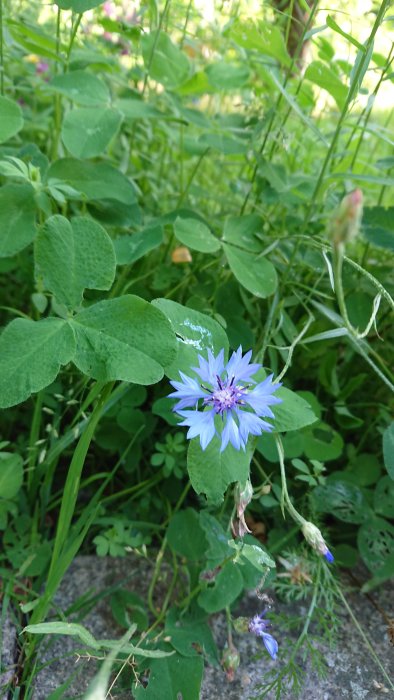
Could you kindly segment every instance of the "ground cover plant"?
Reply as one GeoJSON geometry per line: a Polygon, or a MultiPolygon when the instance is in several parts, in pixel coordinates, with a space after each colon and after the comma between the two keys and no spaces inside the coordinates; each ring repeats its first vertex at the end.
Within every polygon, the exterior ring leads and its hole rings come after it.
{"type": "MultiPolygon", "coordinates": [[[[205,664],[221,664],[229,682],[242,662],[236,647],[237,634],[256,634],[261,640],[261,684],[254,697],[291,687],[295,696],[302,687],[302,656],[308,653],[321,674],[326,670],[313,636],[336,637],[338,606],[349,608],[338,571],[364,565],[363,591],[370,592],[394,575],[394,449],[392,343],[394,216],[393,61],[392,22],[388,0],[370,3],[362,15],[348,4],[319,9],[319,3],[236,2],[59,0],[56,4],[0,0],[0,267],[1,271],[0,400],[1,408],[0,497],[2,622],[11,617],[20,632],[18,657],[4,689],[11,698],[32,698],[40,665],[40,646],[54,635],[72,634],[100,670],[85,698],[115,697],[124,690],[135,698],[198,699],[205,664]],[[95,591],[68,610],[59,611],[52,603],[66,572],[78,553],[96,553],[98,557],[141,556],[153,563],[147,600],[122,587],[107,593],[115,620],[125,633],[116,640],[96,640],[83,624],[84,615],[95,603],[95,591]],[[278,601],[305,598],[309,611],[304,621],[283,619],[265,591],[275,591],[278,601]],[[210,615],[224,610],[228,620],[228,643],[218,650],[208,624],[210,615]],[[235,607],[247,590],[256,590],[256,613],[250,620],[236,617],[235,607]],[[157,595],[157,582],[164,568],[169,573],[164,598],[157,595]],[[298,637],[290,642],[286,634],[295,627],[298,637]]],[[[394,686],[370,645],[387,687],[394,686]]],[[[51,698],[67,697],[68,679],[51,698]]]]}

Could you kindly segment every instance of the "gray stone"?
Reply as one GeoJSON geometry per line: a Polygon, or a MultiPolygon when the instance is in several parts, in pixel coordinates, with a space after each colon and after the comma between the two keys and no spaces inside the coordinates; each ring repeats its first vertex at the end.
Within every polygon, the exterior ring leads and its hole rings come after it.
{"type": "Polygon", "coordinates": [[[4,624],[1,631],[1,653],[0,676],[0,696],[1,700],[7,700],[7,690],[13,680],[16,664],[18,651],[17,646],[17,641],[16,628],[8,614],[6,615],[4,624]]]}
{"type": "MultiPolygon", "coordinates": [[[[318,677],[307,659],[304,666],[305,684],[300,696],[304,700],[376,700],[392,697],[381,671],[369,653],[350,618],[343,610],[336,648],[330,649],[319,638],[312,642],[322,651],[327,673],[325,678],[318,677]]],[[[64,578],[55,600],[55,609],[64,612],[82,596],[97,594],[117,585],[146,597],[153,566],[149,560],[133,556],[123,559],[86,556],[77,557],[64,578]]],[[[81,647],[73,637],[46,638],[40,649],[40,661],[42,668],[36,678],[32,700],[47,700],[52,692],[71,679],[63,698],[81,698],[100,662],[92,658],[76,656],[81,647]]],[[[249,634],[234,634],[234,642],[241,655],[241,665],[232,684],[227,681],[221,668],[210,667],[206,669],[200,700],[245,700],[262,697],[258,690],[265,672],[271,668],[280,669],[283,662],[281,657],[275,662],[264,652],[261,640],[249,634]]],[[[380,613],[375,610],[368,598],[358,593],[347,594],[347,599],[357,619],[367,633],[375,650],[387,673],[393,674],[393,649],[388,638],[387,625],[380,613]]],[[[116,625],[110,611],[107,597],[97,599],[86,616],[81,614],[80,622],[97,638],[119,639],[124,631],[116,625]]],[[[260,611],[262,605],[254,593],[248,593],[241,602],[237,614],[249,617],[260,611]]],[[[373,595],[389,617],[394,617],[393,589],[387,586],[373,595]]],[[[306,602],[286,604],[276,600],[275,611],[285,617],[295,615],[306,616],[306,602]]],[[[224,615],[218,613],[211,620],[213,632],[220,648],[224,646],[226,639],[226,625],[224,615]]],[[[165,566],[156,590],[158,605],[168,589],[171,571],[165,566]]],[[[116,700],[124,700],[131,697],[130,693],[115,693],[111,696],[116,700]]],[[[282,700],[290,700],[298,696],[290,690],[281,695],[282,700]]],[[[283,650],[279,629],[275,626],[274,634],[283,650]]],[[[273,700],[277,697],[272,690],[265,698],[273,700]]],[[[78,610],[69,619],[78,620],[78,610]]]]}

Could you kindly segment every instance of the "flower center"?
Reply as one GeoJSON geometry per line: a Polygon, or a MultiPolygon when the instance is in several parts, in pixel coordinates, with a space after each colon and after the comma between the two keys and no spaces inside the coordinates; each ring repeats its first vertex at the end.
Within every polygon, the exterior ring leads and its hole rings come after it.
{"type": "Polygon", "coordinates": [[[226,410],[231,410],[236,404],[241,403],[244,391],[243,387],[235,386],[233,384],[233,380],[227,384],[218,378],[218,386],[219,388],[212,392],[212,395],[204,400],[204,403],[208,404],[212,404],[216,413],[222,413],[226,410]]]}

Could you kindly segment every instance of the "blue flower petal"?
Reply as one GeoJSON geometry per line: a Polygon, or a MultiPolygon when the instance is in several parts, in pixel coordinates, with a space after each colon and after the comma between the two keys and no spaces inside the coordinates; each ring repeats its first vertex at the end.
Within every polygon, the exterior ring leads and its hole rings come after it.
{"type": "Polygon", "coordinates": [[[271,375],[262,382],[258,384],[251,390],[247,392],[243,398],[246,403],[248,403],[258,415],[266,417],[274,417],[274,415],[269,407],[271,405],[282,403],[282,399],[271,395],[282,385],[279,383],[272,384],[272,379],[273,375],[271,375]]]}
{"type": "Polygon", "coordinates": [[[244,443],[240,438],[239,429],[235,421],[232,416],[230,411],[227,412],[227,419],[224,427],[222,433],[222,441],[220,450],[222,453],[230,441],[234,448],[238,450],[242,447],[244,450],[244,443]]]}
{"type": "Polygon", "coordinates": [[[249,364],[252,354],[252,350],[248,351],[242,358],[242,347],[240,346],[237,351],[233,353],[225,368],[227,375],[230,380],[234,377],[234,383],[250,380],[251,376],[257,372],[261,368],[261,364],[249,364]]]}
{"type": "Polygon", "coordinates": [[[275,660],[278,652],[278,644],[276,640],[269,634],[264,632],[260,635],[263,641],[265,647],[268,652],[272,658],[274,660],[275,660]]]}
{"type": "Polygon", "coordinates": [[[215,357],[210,349],[208,349],[208,361],[200,355],[198,355],[199,364],[199,368],[192,368],[201,378],[205,382],[210,383],[213,387],[217,387],[217,377],[222,375],[224,368],[224,349],[222,349],[216,357],[215,357]]]}
{"type": "Polygon", "coordinates": [[[243,410],[243,411],[238,410],[237,415],[239,423],[239,431],[241,439],[244,443],[246,443],[250,434],[258,436],[262,434],[263,431],[268,431],[272,430],[272,426],[265,422],[254,413],[243,410]]]}
{"type": "Polygon", "coordinates": [[[202,450],[205,450],[207,446],[211,441],[215,433],[215,429],[214,418],[215,414],[213,410],[203,411],[205,412],[195,411],[186,411],[180,410],[179,414],[186,419],[179,424],[182,425],[189,426],[189,430],[187,434],[188,439],[191,439],[197,436],[200,436],[200,443],[202,450]]]}
{"type": "Polygon", "coordinates": [[[334,557],[328,548],[327,547],[327,551],[324,554],[325,557],[329,564],[334,562],[334,557]]]}

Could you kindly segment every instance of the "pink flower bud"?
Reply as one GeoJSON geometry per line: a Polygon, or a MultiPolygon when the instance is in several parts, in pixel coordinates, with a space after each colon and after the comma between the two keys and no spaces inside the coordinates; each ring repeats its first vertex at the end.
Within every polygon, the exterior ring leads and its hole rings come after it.
{"type": "Polygon", "coordinates": [[[363,194],[360,189],[356,189],[343,198],[336,212],[329,225],[329,228],[335,245],[344,244],[354,239],[358,234],[361,222],[363,209],[363,194]]]}

